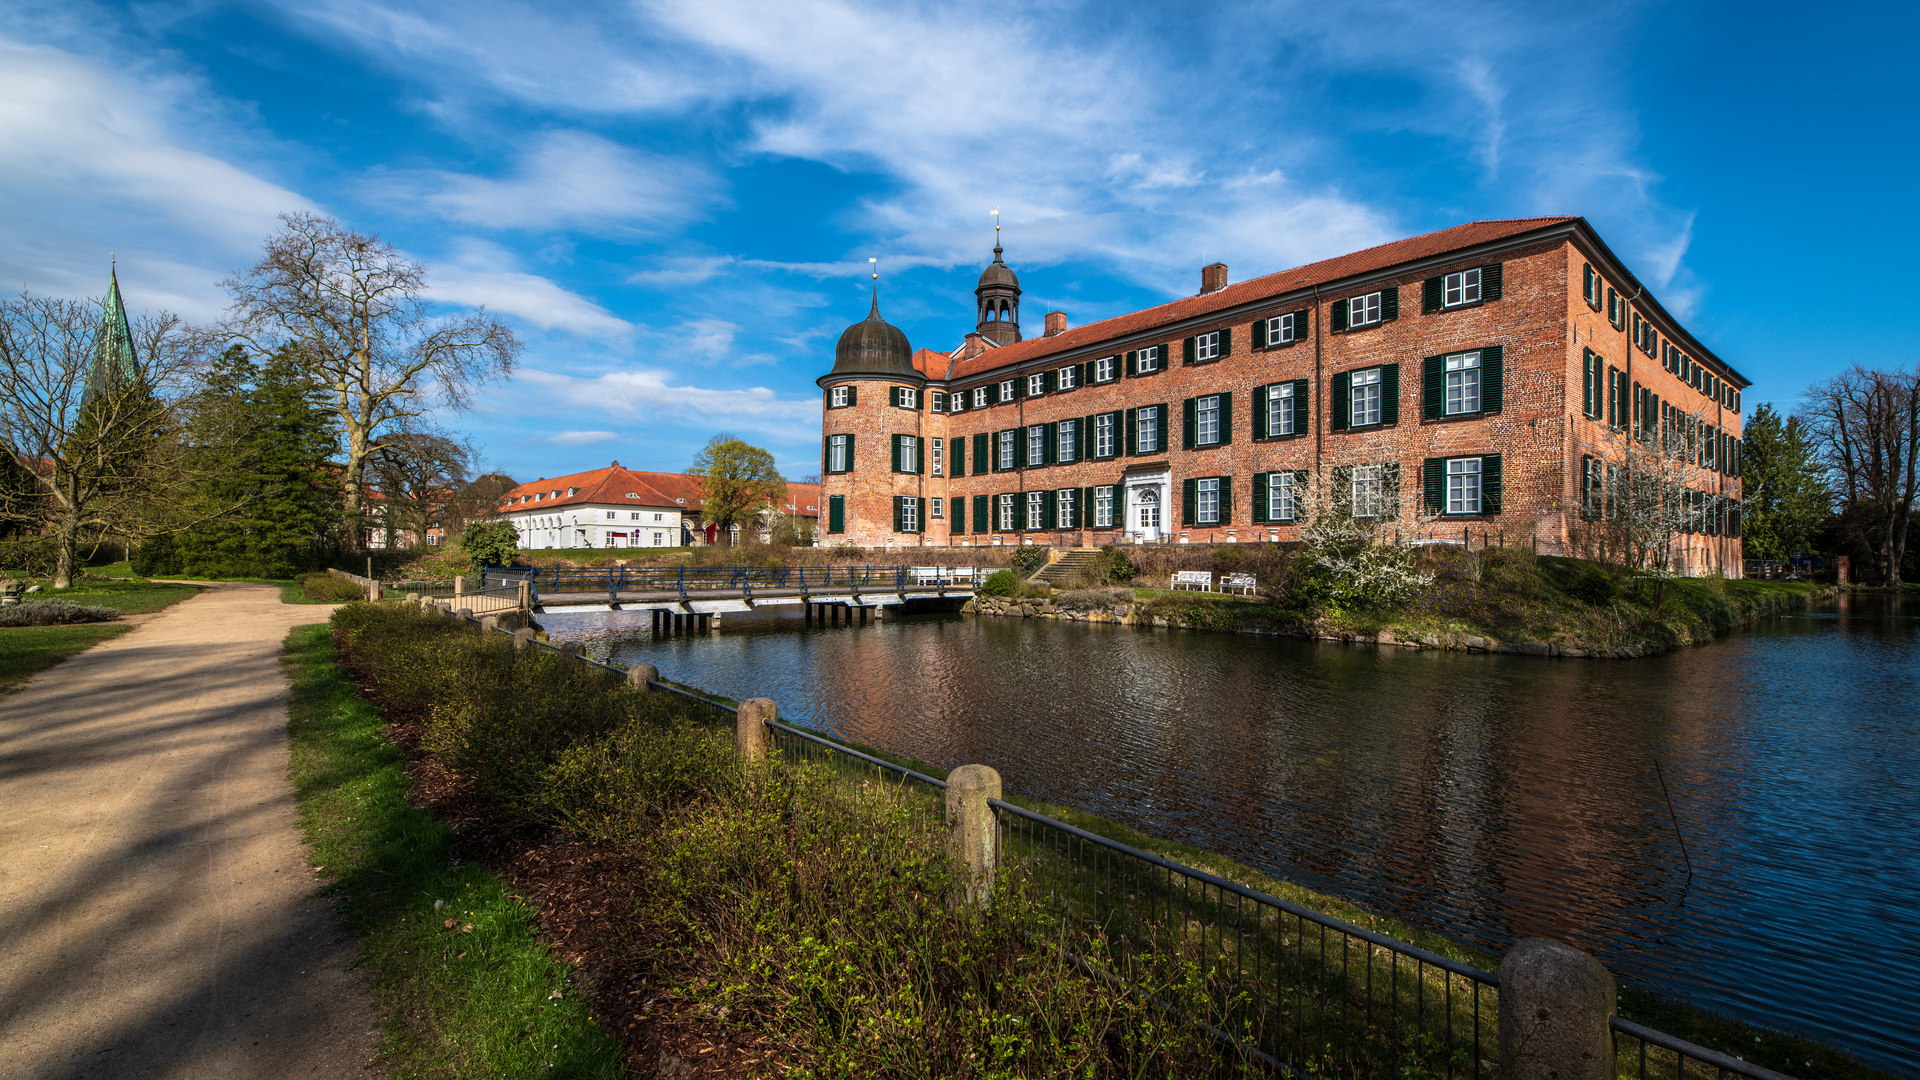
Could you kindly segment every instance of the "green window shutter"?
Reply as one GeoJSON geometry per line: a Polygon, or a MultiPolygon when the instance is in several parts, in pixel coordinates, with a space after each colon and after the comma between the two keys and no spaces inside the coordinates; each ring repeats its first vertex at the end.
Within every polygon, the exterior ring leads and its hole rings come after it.
{"type": "Polygon", "coordinates": [[[1045,427],[1045,464],[1052,465],[1058,463],[1058,422],[1049,422],[1045,427]]]}
{"type": "Polygon", "coordinates": [[[1079,366],[1079,375],[1076,381],[1079,386],[1091,385],[1094,378],[1094,361],[1087,361],[1079,366]]]}
{"type": "Polygon", "coordinates": [[[1196,444],[1196,423],[1197,399],[1189,398],[1183,401],[1183,449],[1190,450],[1194,449],[1196,444]]]}
{"type": "Polygon", "coordinates": [[[972,436],[974,460],[973,465],[973,475],[981,475],[991,471],[991,437],[989,433],[977,433],[972,436]]]}
{"type": "Polygon", "coordinates": [[[1445,415],[1445,387],[1444,356],[1435,355],[1423,359],[1422,399],[1424,419],[1432,420],[1442,419],[1445,415]]]}
{"type": "Polygon", "coordinates": [[[1043,389],[1046,392],[1052,392],[1058,390],[1058,377],[1056,369],[1048,369],[1042,373],[1043,389]]]}
{"type": "Polygon", "coordinates": [[[1041,528],[1046,529],[1056,528],[1057,516],[1057,500],[1056,491],[1048,490],[1042,493],[1042,515],[1041,528]]]}
{"type": "Polygon", "coordinates": [[[896,387],[889,387],[889,405],[897,408],[900,404],[900,388],[896,387]]]}
{"type": "Polygon", "coordinates": [[[821,460],[823,473],[832,473],[836,471],[830,467],[831,461],[830,451],[831,447],[831,437],[825,437],[822,442],[822,456],[821,460]]]}
{"type": "Polygon", "coordinates": [[[1432,313],[1440,311],[1444,304],[1443,277],[1436,276],[1423,280],[1423,313],[1432,313]]]}
{"type": "Polygon", "coordinates": [[[1137,364],[1137,350],[1126,352],[1124,358],[1124,376],[1131,377],[1137,374],[1136,366],[1137,364]]]}
{"type": "Polygon", "coordinates": [[[1091,431],[1093,423],[1092,417],[1082,417],[1076,424],[1076,461],[1084,461],[1088,459],[1091,446],[1091,431]]]}
{"type": "Polygon", "coordinates": [[[967,440],[963,437],[956,437],[949,440],[951,447],[951,476],[958,477],[966,475],[967,440]]]}
{"type": "Polygon", "coordinates": [[[1399,401],[1400,397],[1399,364],[1387,364],[1381,366],[1381,421],[1383,425],[1396,424],[1399,418],[1399,401]]]}
{"type": "Polygon", "coordinates": [[[967,516],[967,504],[965,498],[955,498],[950,500],[951,506],[950,535],[959,535],[966,532],[967,516]]]}
{"type": "Polygon", "coordinates": [[[1502,263],[1495,263],[1482,267],[1482,300],[1495,300],[1501,298],[1503,290],[1502,263]]]}
{"type": "Polygon", "coordinates": [[[1347,300],[1335,300],[1331,306],[1331,331],[1336,332],[1341,332],[1348,329],[1348,319],[1349,313],[1347,300]]]}
{"type": "Polygon", "coordinates": [[[1254,524],[1263,524],[1269,521],[1268,513],[1270,498],[1269,492],[1270,474],[1263,472],[1257,472],[1252,476],[1251,495],[1251,519],[1254,524]]]}
{"type": "Polygon", "coordinates": [[[1312,415],[1309,406],[1309,380],[1302,379],[1293,381],[1294,395],[1295,434],[1304,434],[1309,431],[1312,415]]]}
{"type": "Polygon", "coordinates": [[[1189,478],[1182,481],[1182,499],[1181,520],[1182,526],[1193,526],[1195,517],[1195,506],[1197,499],[1197,479],[1189,478]]]}
{"type": "Polygon", "coordinates": [[[1171,413],[1169,404],[1162,403],[1154,407],[1156,411],[1157,426],[1159,435],[1157,446],[1158,451],[1165,451],[1170,449],[1171,441],[1171,433],[1167,430],[1171,423],[1171,413]]]}
{"type": "Polygon", "coordinates": [[[1591,418],[1593,414],[1594,382],[1594,355],[1590,349],[1584,349],[1583,354],[1583,403],[1582,410],[1583,414],[1591,418]]]}
{"type": "Polygon", "coordinates": [[[1266,332],[1267,321],[1265,317],[1255,317],[1252,322],[1250,328],[1251,339],[1250,347],[1257,350],[1267,347],[1266,332]]]}
{"type": "Polygon", "coordinates": [[[1481,350],[1481,412],[1485,414],[1499,413],[1503,410],[1504,370],[1504,350],[1501,345],[1487,346],[1481,350]]]}
{"type": "Polygon", "coordinates": [[[1231,355],[1231,327],[1225,327],[1220,330],[1219,355],[1222,359],[1231,355]]]}
{"type": "Polygon", "coordinates": [[[926,439],[922,437],[916,437],[915,467],[913,471],[916,474],[924,474],[926,470],[926,439]]]}
{"type": "Polygon", "coordinates": [[[840,533],[845,531],[845,497],[841,495],[833,495],[828,498],[828,531],[832,533],[840,533]]]}
{"type": "Polygon", "coordinates": [[[1308,333],[1311,309],[1303,309],[1294,313],[1294,342],[1304,341],[1308,333]]]}
{"type": "Polygon", "coordinates": [[[1252,391],[1252,437],[1257,440],[1269,437],[1267,423],[1268,387],[1263,384],[1254,387],[1252,391]]]}
{"type": "Polygon", "coordinates": [[[1218,525],[1223,526],[1229,526],[1233,524],[1233,502],[1232,477],[1228,476],[1218,477],[1219,517],[1218,525]]]}
{"type": "Polygon", "coordinates": [[[1013,430],[1014,434],[1013,447],[1013,467],[1017,469],[1025,468],[1030,464],[1027,460],[1026,433],[1025,426],[1013,430]]]}
{"type": "Polygon", "coordinates": [[[1488,514],[1499,514],[1502,508],[1502,456],[1498,454],[1481,456],[1482,512],[1488,514]]]}
{"type": "Polygon", "coordinates": [[[1347,430],[1350,426],[1351,404],[1351,373],[1341,372],[1332,377],[1333,413],[1331,426],[1334,431],[1347,430]]]}
{"type": "Polygon", "coordinates": [[[896,473],[901,472],[902,468],[900,449],[902,436],[896,435],[890,439],[891,455],[891,471],[896,473]]]}
{"type": "Polygon", "coordinates": [[[973,499],[973,532],[978,533],[984,533],[989,531],[991,525],[990,516],[990,495],[975,495],[973,499]]]}
{"type": "Polygon", "coordinates": [[[847,385],[848,395],[847,399],[849,406],[857,405],[857,386],[853,385],[847,385]]]}
{"type": "Polygon", "coordinates": [[[896,495],[893,499],[893,519],[892,530],[897,533],[903,531],[903,498],[896,495]]]}
{"type": "Polygon", "coordinates": [[[1196,362],[1197,350],[1195,337],[1188,337],[1183,340],[1183,364],[1191,365],[1196,362]]]}
{"type": "Polygon", "coordinates": [[[1138,454],[1137,437],[1137,409],[1130,408],[1124,411],[1123,416],[1125,453],[1130,456],[1138,454]]]}
{"type": "Polygon", "coordinates": [[[1229,391],[1220,394],[1220,445],[1231,444],[1233,427],[1232,421],[1233,407],[1233,393],[1229,391]]]}
{"type": "Polygon", "coordinates": [[[1428,458],[1423,462],[1422,477],[1426,510],[1430,514],[1442,514],[1445,508],[1445,458],[1428,458]]]}
{"type": "Polygon", "coordinates": [[[1398,313],[1398,286],[1393,286],[1382,289],[1382,321],[1391,321],[1397,319],[1398,313]]]}
{"type": "Polygon", "coordinates": [[[846,472],[853,472],[856,466],[855,447],[856,436],[852,434],[846,434],[846,472]]]}

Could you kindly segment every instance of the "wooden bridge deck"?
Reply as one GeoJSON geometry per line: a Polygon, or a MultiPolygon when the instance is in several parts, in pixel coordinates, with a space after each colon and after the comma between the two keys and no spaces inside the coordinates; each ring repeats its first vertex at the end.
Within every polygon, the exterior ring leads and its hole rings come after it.
{"type": "Polygon", "coordinates": [[[841,585],[804,590],[797,588],[766,588],[715,590],[689,590],[684,596],[677,591],[541,592],[535,605],[537,610],[592,608],[632,610],[655,610],[701,614],[748,611],[767,606],[821,604],[854,607],[879,607],[899,605],[912,600],[967,600],[976,593],[971,585],[929,586],[910,585],[903,589],[876,584],[856,589],[841,585]]]}

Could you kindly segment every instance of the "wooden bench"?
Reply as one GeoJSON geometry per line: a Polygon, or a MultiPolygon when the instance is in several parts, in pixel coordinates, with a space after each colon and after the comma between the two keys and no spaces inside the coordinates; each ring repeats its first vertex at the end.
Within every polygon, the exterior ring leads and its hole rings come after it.
{"type": "Polygon", "coordinates": [[[1170,588],[1175,589],[1187,588],[1203,591],[1213,591],[1213,574],[1208,571],[1177,571],[1172,574],[1170,588]]]}
{"type": "Polygon", "coordinates": [[[1244,573],[1233,573],[1224,575],[1221,584],[1221,592],[1229,592],[1242,593],[1250,596],[1255,594],[1257,582],[1255,575],[1244,573]]]}

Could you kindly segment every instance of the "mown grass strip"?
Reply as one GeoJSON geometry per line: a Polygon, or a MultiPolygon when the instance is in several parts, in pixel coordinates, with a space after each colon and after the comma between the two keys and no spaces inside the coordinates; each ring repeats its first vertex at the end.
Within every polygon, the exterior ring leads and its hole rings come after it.
{"type": "Polygon", "coordinates": [[[297,627],[285,640],[286,662],[294,690],[290,706],[291,772],[306,841],[345,922],[362,939],[361,965],[371,970],[386,1031],[382,1052],[399,1077],[614,1077],[623,1075],[620,1048],[593,1023],[584,1002],[574,1001],[568,966],[555,960],[536,936],[530,910],[484,867],[456,863],[452,831],[407,801],[403,755],[386,739],[384,722],[338,668],[328,626],[297,627]]]}
{"type": "Polygon", "coordinates": [[[33,675],[99,643],[132,629],[124,625],[108,623],[45,627],[16,627],[0,628],[0,687],[9,687],[24,682],[33,675]]]}

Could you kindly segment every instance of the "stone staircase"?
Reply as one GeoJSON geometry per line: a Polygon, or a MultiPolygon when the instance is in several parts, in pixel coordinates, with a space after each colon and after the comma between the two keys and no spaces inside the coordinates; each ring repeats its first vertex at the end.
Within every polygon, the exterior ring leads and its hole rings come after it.
{"type": "Polygon", "coordinates": [[[1029,583],[1041,583],[1052,585],[1075,578],[1081,570],[1087,567],[1099,557],[1101,549],[1094,547],[1078,547],[1067,550],[1028,577],[1029,583]]]}

